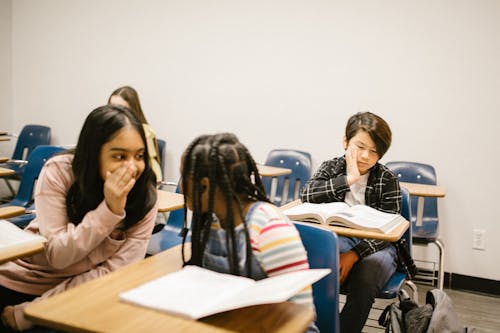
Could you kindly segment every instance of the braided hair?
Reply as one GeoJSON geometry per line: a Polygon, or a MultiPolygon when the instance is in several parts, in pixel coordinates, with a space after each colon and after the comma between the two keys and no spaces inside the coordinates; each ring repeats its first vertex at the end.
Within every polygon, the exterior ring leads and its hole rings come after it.
{"type": "MultiPolygon", "coordinates": [[[[202,266],[203,255],[209,236],[211,225],[214,220],[214,202],[215,190],[217,186],[224,199],[226,208],[226,218],[224,226],[226,233],[226,243],[230,273],[236,275],[243,275],[238,266],[239,258],[237,251],[237,243],[234,220],[233,203],[236,202],[238,207],[238,213],[243,221],[246,240],[246,275],[251,276],[251,260],[252,252],[248,228],[243,211],[243,200],[270,202],[267,197],[255,162],[247,149],[233,133],[220,133],[212,135],[202,135],[196,138],[186,149],[182,157],[182,190],[185,196],[190,192],[192,201],[192,230],[191,241],[192,253],[191,258],[186,264],[202,266]],[[203,213],[201,199],[202,191],[200,180],[207,176],[210,185],[208,195],[208,209],[203,213]],[[191,189],[186,188],[190,185],[191,189]]],[[[183,211],[187,212],[187,207],[185,203],[183,211]]],[[[183,242],[183,254],[184,252],[185,236],[183,242]]]]}

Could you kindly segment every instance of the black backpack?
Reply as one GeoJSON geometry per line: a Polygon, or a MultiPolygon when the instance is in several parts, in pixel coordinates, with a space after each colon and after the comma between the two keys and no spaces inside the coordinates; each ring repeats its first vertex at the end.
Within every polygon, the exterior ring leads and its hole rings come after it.
{"type": "Polygon", "coordinates": [[[400,290],[398,296],[399,300],[387,306],[380,316],[378,321],[380,325],[385,327],[385,332],[404,333],[454,333],[475,332],[475,329],[462,326],[456,313],[453,309],[452,303],[450,297],[443,291],[438,289],[434,289],[426,292],[426,304],[420,306],[413,300],[408,295],[405,290],[400,290]]]}

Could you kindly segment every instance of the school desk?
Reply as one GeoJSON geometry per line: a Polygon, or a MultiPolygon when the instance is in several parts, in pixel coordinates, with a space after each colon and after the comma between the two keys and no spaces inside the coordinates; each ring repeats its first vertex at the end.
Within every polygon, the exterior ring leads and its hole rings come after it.
{"type": "Polygon", "coordinates": [[[0,246],[0,264],[15,259],[29,256],[39,252],[43,251],[44,247],[43,243],[41,242],[38,244],[32,244],[19,246],[7,249],[1,249],[1,243],[0,246]]]}
{"type": "MultiPolygon", "coordinates": [[[[271,187],[269,195],[269,200],[273,202],[276,195],[277,189],[277,177],[291,174],[292,170],[288,168],[277,167],[259,164],[257,166],[259,173],[262,177],[266,176],[268,177],[272,177],[271,187]]],[[[283,184],[283,193],[287,193],[289,184],[286,177],[283,184]]],[[[284,195],[282,198],[282,204],[285,199],[284,195]]]]}
{"type": "Polygon", "coordinates": [[[257,166],[260,175],[263,176],[277,177],[278,176],[288,175],[291,174],[292,170],[288,168],[284,168],[265,165],[259,164],[257,166]]]}
{"type": "MultiPolygon", "coordinates": [[[[409,222],[403,219],[390,233],[386,233],[371,231],[362,230],[351,228],[338,226],[334,226],[322,224],[317,223],[317,226],[322,227],[335,232],[338,235],[349,237],[377,239],[392,242],[398,241],[409,227],[409,222]]],[[[298,199],[280,207],[281,210],[285,210],[289,208],[293,207],[301,203],[300,199],[298,199]]]]}
{"type": "Polygon", "coordinates": [[[158,208],[158,212],[167,212],[183,208],[184,204],[184,196],[178,193],[162,190],[158,190],[159,204],[158,208]]]}
{"type": "Polygon", "coordinates": [[[415,226],[422,226],[424,203],[425,197],[434,197],[436,198],[445,196],[446,191],[445,187],[436,185],[420,184],[416,183],[400,182],[400,186],[406,188],[411,196],[418,196],[417,205],[416,219],[415,226]]]}
{"type": "Polygon", "coordinates": [[[10,159],[7,157],[0,157],[0,163],[4,163],[8,161],[10,159]]]}
{"type": "MultiPolygon", "coordinates": [[[[41,251],[44,249],[44,245],[43,245],[45,241],[40,240],[40,241],[37,240],[31,243],[27,244],[23,244],[9,247],[8,249],[2,249],[2,242],[0,239],[0,264],[14,259],[31,255],[41,251]]],[[[10,208],[9,206],[4,208],[10,208]]]]}
{"type": "Polygon", "coordinates": [[[304,332],[309,323],[313,321],[314,313],[311,309],[303,305],[287,302],[254,306],[224,312],[198,320],[189,320],[163,312],[119,301],[119,293],[138,286],[153,279],[178,270],[182,265],[180,245],[96,279],[41,301],[30,304],[25,311],[26,316],[36,324],[70,332],[119,332],[136,333],[194,332],[304,332]]]}
{"type": "Polygon", "coordinates": [[[0,131],[0,141],[10,141],[10,135],[9,137],[8,132],[2,131],[0,131]]]}
{"type": "Polygon", "coordinates": [[[0,167],[0,177],[7,176],[9,176],[15,174],[15,171],[11,169],[0,167]]]}
{"type": "Polygon", "coordinates": [[[25,212],[26,214],[26,210],[24,207],[18,206],[7,206],[3,207],[0,207],[0,219],[6,219],[24,214],[25,212]]]}

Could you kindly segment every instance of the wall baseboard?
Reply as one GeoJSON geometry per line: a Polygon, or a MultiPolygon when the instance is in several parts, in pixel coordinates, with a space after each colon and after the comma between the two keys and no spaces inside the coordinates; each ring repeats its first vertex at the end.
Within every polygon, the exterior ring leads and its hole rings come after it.
{"type": "Polygon", "coordinates": [[[445,288],[475,292],[497,296],[500,296],[500,281],[458,274],[445,272],[445,276],[444,283],[445,288]]]}
{"type": "MultiPolygon", "coordinates": [[[[459,290],[470,292],[492,295],[493,296],[500,296],[500,281],[476,277],[453,273],[445,272],[444,277],[444,288],[459,290]]],[[[418,283],[437,287],[437,278],[438,272],[419,267],[418,273],[413,280],[418,283]]]]}

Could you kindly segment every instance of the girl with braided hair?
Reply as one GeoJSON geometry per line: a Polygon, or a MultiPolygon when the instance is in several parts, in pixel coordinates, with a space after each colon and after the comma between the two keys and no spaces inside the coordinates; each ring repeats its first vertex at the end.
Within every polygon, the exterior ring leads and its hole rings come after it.
{"type": "MultiPolygon", "coordinates": [[[[191,258],[183,264],[197,265],[214,271],[247,277],[257,280],[292,271],[309,269],[306,253],[297,230],[284,214],[269,201],[264,190],[256,164],[246,147],[232,133],[219,133],[219,134],[199,136],[189,145],[183,154],[181,163],[182,189],[185,199],[185,211],[188,207],[192,212],[191,258]]],[[[312,290],[310,286],[290,300],[313,307],[312,290]]],[[[310,333],[318,330],[313,322],[309,328],[310,333]]]]}

